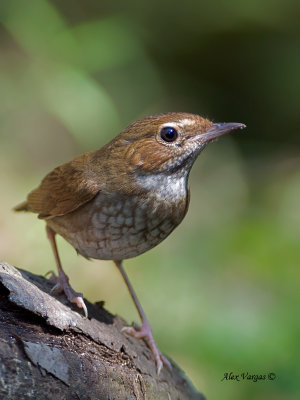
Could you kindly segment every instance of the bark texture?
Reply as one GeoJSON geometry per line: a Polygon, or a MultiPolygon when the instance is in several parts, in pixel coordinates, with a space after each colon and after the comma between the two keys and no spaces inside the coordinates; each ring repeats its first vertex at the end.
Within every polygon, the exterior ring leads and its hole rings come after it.
{"type": "Polygon", "coordinates": [[[90,319],[86,319],[72,309],[63,296],[49,294],[53,284],[43,277],[34,275],[23,270],[18,270],[6,263],[0,263],[0,399],[40,399],[120,400],[204,400],[203,396],[195,390],[183,373],[171,360],[172,371],[164,367],[158,377],[155,365],[149,350],[144,342],[122,334],[121,330],[125,323],[120,317],[112,315],[104,309],[102,303],[91,304],[86,301],[90,319]]]}

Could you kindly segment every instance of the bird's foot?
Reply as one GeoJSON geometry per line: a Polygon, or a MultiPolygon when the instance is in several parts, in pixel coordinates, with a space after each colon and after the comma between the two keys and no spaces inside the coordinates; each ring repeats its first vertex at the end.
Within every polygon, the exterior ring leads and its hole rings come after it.
{"type": "Polygon", "coordinates": [[[171,364],[167,358],[160,352],[154,339],[152,329],[148,321],[144,320],[140,326],[135,323],[131,326],[122,328],[121,332],[125,332],[130,335],[136,338],[141,339],[145,339],[153,355],[156,364],[158,376],[163,366],[163,364],[167,366],[171,369],[171,364]]]}
{"type": "Polygon", "coordinates": [[[53,271],[49,271],[46,275],[50,275],[50,281],[56,284],[54,286],[51,290],[51,292],[62,293],[64,293],[69,301],[76,304],[78,307],[83,309],[86,319],[88,316],[88,311],[83,299],[83,294],[75,291],[74,290],[70,285],[68,276],[62,271],[59,271],[59,275],[57,276],[55,275],[53,271]]]}

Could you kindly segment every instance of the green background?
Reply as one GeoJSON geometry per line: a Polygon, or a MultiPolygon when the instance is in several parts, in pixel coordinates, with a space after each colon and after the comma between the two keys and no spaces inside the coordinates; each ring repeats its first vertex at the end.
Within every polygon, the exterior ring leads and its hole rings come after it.
{"type": "MultiPolygon", "coordinates": [[[[129,123],[148,114],[170,111],[195,112],[217,121],[233,121],[247,123],[248,129],[223,138],[206,149],[194,166],[190,179],[192,197],[189,213],[178,229],[158,247],[135,259],[126,261],[125,266],[153,327],[160,348],[180,365],[200,391],[210,399],[280,399],[291,400],[300,397],[299,369],[300,159],[300,23],[300,2],[291,0],[162,1],[32,0],[0,1],[0,164],[1,194],[0,225],[0,258],[41,275],[54,268],[54,259],[44,231],[44,224],[33,215],[12,213],[11,208],[23,200],[49,170],[83,152],[99,148],[129,123]],[[221,380],[226,372],[257,374],[276,373],[276,380],[230,382],[221,380]]],[[[59,245],[62,261],[74,287],[92,301],[105,300],[108,309],[123,316],[130,322],[138,319],[125,286],[112,262],[97,261],[89,262],[77,256],[73,249],[61,239],[59,245]]]]}

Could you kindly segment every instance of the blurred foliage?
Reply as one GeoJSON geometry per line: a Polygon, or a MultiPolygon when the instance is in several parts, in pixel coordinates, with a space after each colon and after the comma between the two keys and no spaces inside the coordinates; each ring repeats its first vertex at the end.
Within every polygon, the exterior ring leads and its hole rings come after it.
{"type": "MultiPolygon", "coordinates": [[[[130,122],[149,113],[180,110],[199,113],[218,121],[238,121],[248,124],[248,130],[222,139],[208,148],[198,160],[191,174],[192,199],[189,213],[182,225],[160,246],[147,254],[126,262],[127,269],[152,324],[161,349],[181,365],[197,387],[210,399],[296,399],[299,395],[299,337],[300,189],[299,114],[300,92],[300,2],[295,0],[238,0],[138,1],[54,0],[5,0],[0,2],[0,173],[1,180],[0,241],[0,258],[41,274],[53,268],[54,262],[44,231],[43,224],[31,215],[14,215],[11,211],[50,169],[82,152],[100,147],[130,122]],[[258,374],[277,373],[275,381],[249,382],[221,382],[224,372],[245,372],[258,374]]],[[[90,262],[76,257],[71,247],[61,239],[59,245],[64,265],[75,287],[92,300],[106,299],[108,309],[125,316],[130,322],[137,317],[125,287],[110,262],[90,262]]]]}

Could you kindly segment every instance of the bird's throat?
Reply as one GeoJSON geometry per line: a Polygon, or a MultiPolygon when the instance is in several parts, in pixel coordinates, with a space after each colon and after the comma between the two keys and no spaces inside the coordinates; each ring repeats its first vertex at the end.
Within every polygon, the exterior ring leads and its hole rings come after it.
{"type": "Polygon", "coordinates": [[[188,175],[181,170],[174,174],[155,174],[139,175],[136,179],[136,183],[140,186],[142,190],[148,193],[149,197],[153,197],[158,201],[166,201],[170,203],[175,203],[179,201],[183,201],[187,196],[188,189],[187,188],[188,175]]]}

